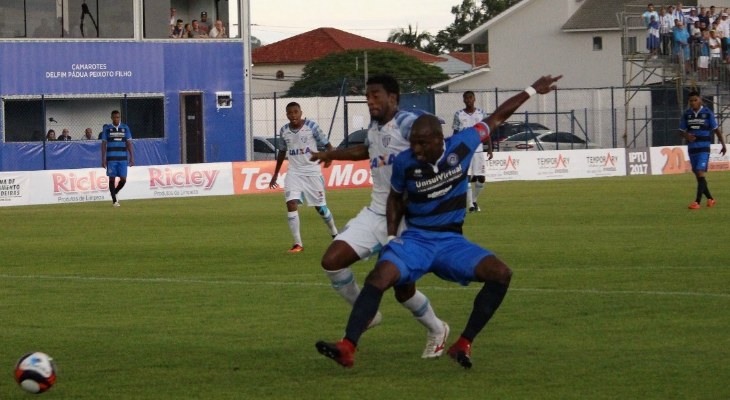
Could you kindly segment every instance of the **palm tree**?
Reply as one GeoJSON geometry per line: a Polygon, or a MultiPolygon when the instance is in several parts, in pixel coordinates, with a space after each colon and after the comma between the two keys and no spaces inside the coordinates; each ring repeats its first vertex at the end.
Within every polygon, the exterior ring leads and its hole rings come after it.
{"type": "Polygon", "coordinates": [[[427,32],[423,32],[419,33],[416,26],[415,31],[409,23],[407,30],[403,28],[392,30],[387,40],[387,42],[400,44],[413,49],[420,50],[424,50],[424,42],[428,45],[432,40],[433,38],[431,34],[427,32]]]}

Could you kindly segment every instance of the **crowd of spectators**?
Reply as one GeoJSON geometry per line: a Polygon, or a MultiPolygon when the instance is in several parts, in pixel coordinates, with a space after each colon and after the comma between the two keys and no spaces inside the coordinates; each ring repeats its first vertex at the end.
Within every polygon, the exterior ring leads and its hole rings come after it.
{"type": "Polygon", "coordinates": [[[682,3],[663,7],[657,11],[652,3],[649,3],[646,11],[642,15],[647,32],[646,46],[651,58],[656,58],[660,55],[665,56],[673,56],[675,60],[681,64],[685,73],[698,72],[699,80],[713,80],[718,78],[721,61],[730,62],[730,9],[726,8],[706,7],[683,7],[682,3]]]}
{"type": "Polygon", "coordinates": [[[200,16],[200,20],[194,19],[189,23],[186,24],[183,20],[176,17],[176,8],[170,8],[170,38],[229,38],[221,20],[216,20],[212,26],[208,20],[207,12],[203,11],[200,16]]]}

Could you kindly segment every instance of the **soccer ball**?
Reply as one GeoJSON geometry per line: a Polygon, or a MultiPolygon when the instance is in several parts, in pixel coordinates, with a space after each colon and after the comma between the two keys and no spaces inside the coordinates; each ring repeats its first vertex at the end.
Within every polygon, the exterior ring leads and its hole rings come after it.
{"type": "Polygon", "coordinates": [[[29,353],[21,357],[16,364],[14,374],[16,382],[25,390],[32,393],[43,393],[52,387],[55,382],[57,373],[55,362],[47,354],[40,352],[29,353]]]}

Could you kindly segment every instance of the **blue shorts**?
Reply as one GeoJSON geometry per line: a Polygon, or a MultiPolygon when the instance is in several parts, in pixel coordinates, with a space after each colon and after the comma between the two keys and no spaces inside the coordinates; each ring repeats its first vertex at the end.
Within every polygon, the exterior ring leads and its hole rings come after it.
{"type": "Polygon", "coordinates": [[[435,232],[409,228],[399,237],[389,242],[381,251],[380,261],[389,261],[396,265],[401,275],[397,285],[414,283],[424,275],[430,272],[445,280],[459,283],[463,285],[476,281],[473,270],[482,259],[494,254],[470,242],[462,234],[447,232],[435,232]]]}
{"type": "Polygon", "coordinates": [[[710,152],[702,152],[700,153],[690,154],[689,156],[692,169],[693,172],[700,171],[707,171],[708,167],[709,158],[710,152]]]}
{"type": "Polygon", "coordinates": [[[106,173],[108,177],[116,177],[125,178],[127,177],[128,161],[108,161],[107,164],[107,173],[106,173]]]}

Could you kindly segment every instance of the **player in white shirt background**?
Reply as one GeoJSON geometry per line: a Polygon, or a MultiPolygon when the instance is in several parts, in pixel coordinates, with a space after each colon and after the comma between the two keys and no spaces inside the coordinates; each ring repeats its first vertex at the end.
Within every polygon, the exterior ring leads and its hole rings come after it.
{"type": "MultiPolygon", "coordinates": [[[[486,162],[483,155],[483,149],[480,145],[476,150],[468,171],[469,181],[467,192],[467,206],[470,212],[477,212],[481,211],[478,205],[477,200],[485,185],[486,166],[486,162]],[[472,191],[472,181],[475,185],[472,191]]],[[[453,133],[456,134],[461,131],[470,128],[487,117],[487,113],[482,109],[475,107],[475,94],[471,91],[466,91],[463,95],[463,100],[465,108],[456,112],[454,116],[453,125],[453,133]]],[[[492,158],[492,145],[491,140],[486,142],[488,143],[488,156],[491,161],[492,158]]]]}
{"type": "MultiPolygon", "coordinates": [[[[333,160],[370,160],[373,185],[371,203],[345,226],[323,255],[321,264],[331,282],[333,289],[350,304],[354,305],[360,291],[350,266],[359,260],[367,260],[371,255],[379,253],[381,247],[389,241],[385,214],[387,198],[390,192],[392,165],[397,155],[410,147],[409,138],[412,123],[424,112],[403,111],[398,109],[400,90],[397,80],[387,75],[377,75],[369,78],[367,82],[366,96],[371,122],[365,144],[345,149],[312,154],[312,160],[318,160],[328,167],[333,160]]],[[[442,354],[449,332],[449,326],[437,317],[427,297],[415,288],[415,284],[394,287],[395,296],[398,302],[411,311],[416,320],[426,327],[428,340],[421,358],[436,358],[442,354]]],[[[382,316],[378,311],[368,326],[368,329],[380,323],[382,316]]],[[[405,228],[402,220],[399,232],[405,228]]]]}
{"type": "Polygon", "coordinates": [[[277,179],[284,160],[288,155],[289,162],[285,179],[284,185],[289,227],[294,238],[294,246],[287,252],[294,253],[303,251],[303,244],[300,232],[300,221],[298,211],[298,206],[304,199],[309,206],[314,206],[328,227],[333,238],[338,234],[332,214],[326,204],[324,181],[319,163],[310,159],[312,153],[317,151],[317,146],[324,146],[328,151],[332,150],[332,146],[316,122],[306,119],[302,119],[302,111],[300,105],[294,101],[286,105],[286,115],[290,122],[280,129],[281,140],[275,169],[270,185],[270,189],[278,187],[277,179]]]}

